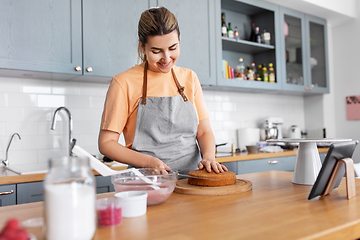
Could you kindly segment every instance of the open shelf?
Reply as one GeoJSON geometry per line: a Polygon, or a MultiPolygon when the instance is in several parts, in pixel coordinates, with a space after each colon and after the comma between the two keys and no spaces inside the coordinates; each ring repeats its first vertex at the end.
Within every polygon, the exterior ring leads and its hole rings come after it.
{"type": "Polygon", "coordinates": [[[260,44],[258,43],[245,40],[237,40],[225,37],[222,37],[222,42],[223,50],[251,54],[255,54],[263,52],[270,50],[274,50],[276,48],[272,45],[260,44]]]}

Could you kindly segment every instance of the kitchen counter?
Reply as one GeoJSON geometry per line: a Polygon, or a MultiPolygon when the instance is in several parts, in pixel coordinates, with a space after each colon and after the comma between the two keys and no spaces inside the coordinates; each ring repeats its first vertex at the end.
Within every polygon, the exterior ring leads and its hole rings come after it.
{"type": "MultiPolygon", "coordinates": [[[[292,156],[296,156],[298,151],[295,149],[293,150],[285,150],[282,152],[274,152],[270,153],[266,152],[251,153],[245,152],[231,154],[231,156],[217,157],[216,160],[221,163],[239,161],[243,161],[260,159],[271,158],[281,157],[292,156]]],[[[319,153],[326,153],[328,150],[328,148],[318,148],[319,153]]],[[[219,153],[219,155],[223,154],[224,153],[219,153]]]]}
{"type": "MultiPolygon", "coordinates": [[[[98,227],[93,240],[108,239],[254,239],[331,239],[355,239],[360,237],[360,196],[347,201],[346,195],[345,178],[341,183],[338,189],[334,190],[330,195],[309,201],[307,198],[312,186],[300,185],[291,183],[292,173],[279,171],[261,172],[241,175],[237,177],[252,181],[253,190],[243,193],[221,196],[199,196],[174,193],[162,204],[148,207],[146,215],[134,218],[123,218],[122,224],[114,227],[98,227]]],[[[43,202],[38,202],[0,208],[0,227],[2,228],[8,218],[15,217],[22,221],[32,218],[42,218],[43,202]]],[[[37,236],[38,240],[43,240],[41,227],[27,229],[37,236]]],[[[115,193],[104,193],[97,196],[99,198],[112,197],[115,193]]],[[[358,194],[360,191],[360,179],[355,179],[358,194]]]]}
{"type": "MultiPolygon", "coordinates": [[[[11,171],[5,169],[1,167],[0,176],[0,185],[21,183],[32,182],[43,181],[45,178],[46,173],[31,174],[23,175],[19,175],[11,171]]],[[[106,164],[114,170],[121,170],[126,169],[126,166],[112,166],[117,162],[111,162],[113,163],[108,163],[106,164]]],[[[98,171],[92,170],[92,171],[95,176],[97,175],[101,175],[97,172],[98,171]]]]}
{"type": "MultiPolygon", "coordinates": [[[[268,158],[282,157],[291,156],[296,156],[297,152],[297,148],[296,150],[284,150],[283,152],[269,153],[260,152],[256,153],[249,153],[245,152],[230,154],[230,156],[220,157],[216,157],[216,160],[221,163],[230,162],[241,161],[261,159],[268,158]]],[[[21,183],[30,182],[43,181],[45,177],[45,173],[35,174],[23,175],[19,175],[7,170],[1,168],[0,175],[0,185],[21,183]]],[[[121,166],[117,167],[113,167],[114,163],[107,163],[112,169],[117,170],[121,170],[127,167],[121,166]]],[[[328,148],[319,148],[319,153],[323,153],[328,151],[328,148]]],[[[93,171],[94,175],[100,175],[94,169],[93,171]]]]}

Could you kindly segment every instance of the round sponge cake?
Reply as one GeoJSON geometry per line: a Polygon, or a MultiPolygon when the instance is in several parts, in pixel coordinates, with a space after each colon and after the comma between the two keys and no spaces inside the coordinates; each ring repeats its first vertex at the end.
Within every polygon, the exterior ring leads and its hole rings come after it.
{"type": "Polygon", "coordinates": [[[190,176],[207,178],[212,179],[216,179],[216,181],[210,180],[200,179],[188,177],[188,183],[192,185],[203,186],[211,187],[232,185],[236,183],[236,176],[234,172],[229,171],[220,173],[215,173],[214,171],[208,172],[204,167],[204,169],[192,171],[188,173],[190,176]]]}

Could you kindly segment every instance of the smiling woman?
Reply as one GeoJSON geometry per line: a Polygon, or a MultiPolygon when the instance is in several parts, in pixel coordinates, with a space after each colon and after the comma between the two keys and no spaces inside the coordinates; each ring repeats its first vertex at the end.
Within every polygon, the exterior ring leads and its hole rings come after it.
{"type": "Polygon", "coordinates": [[[142,63],[114,76],[108,90],[103,113],[99,141],[99,148],[102,154],[112,159],[135,167],[160,168],[176,171],[185,174],[198,168],[205,169],[209,172],[213,171],[217,173],[227,171],[226,167],[218,163],[215,159],[215,145],[214,138],[209,121],[209,113],[206,106],[198,77],[192,70],[176,66],[175,64],[180,54],[180,32],[176,18],[169,10],[163,7],[149,8],[141,14],[138,27],[139,46],[138,53],[142,63]],[[120,133],[124,134],[126,146],[118,144],[120,133]]]}

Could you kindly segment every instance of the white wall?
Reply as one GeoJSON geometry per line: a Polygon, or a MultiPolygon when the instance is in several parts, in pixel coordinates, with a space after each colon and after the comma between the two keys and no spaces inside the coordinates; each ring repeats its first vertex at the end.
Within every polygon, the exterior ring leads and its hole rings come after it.
{"type": "MultiPolygon", "coordinates": [[[[333,54],[334,82],[334,94],[336,130],[337,136],[347,137],[360,140],[360,120],[353,120],[351,121],[346,119],[346,107],[345,96],[360,95],[360,79],[358,75],[358,71],[360,62],[359,58],[360,54],[360,47],[359,43],[360,35],[359,28],[360,30],[360,18],[357,19],[346,22],[345,24],[333,27],[331,37],[333,42],[333,46],[332,50],[333,54]]],[[[360,146],[358,146],[354,156],[354,161],[360,162],[360,146]]],[[[356,9],[359,17],[360,15],[360,4],[358,4],[356,9]]]]}
{"type": "MultiPolygon", "coordinates": [[[[68,116],[61,110],[55,132],[50,130],[53,113],[59,106],[65,106],[71,111],[74,125],[73,137],[77,139],[77,143],[92,154],[98,155],[97,140],[103,105],[108,85],[104,84],[73,82],[11,78],[1,77],[0,82],[0,159],[5,159],[5,151],[12,134],[16,132],[20,134],[21,140],[14,138],[9,150],[8,158],[11,165],[47,162],[51,158],[68,154],[68,116]]],[[[284,117],[283,133],[287,134],[286,130],[294,123],[304,129],[304,99],[300,96],[228,92],[204,91],[204,95],[211,114],[210,119],[217,143],[236,141],[236,129],[244,127],[256,127],[261,124],[264,118],[269,116],[284,117]]]]}

